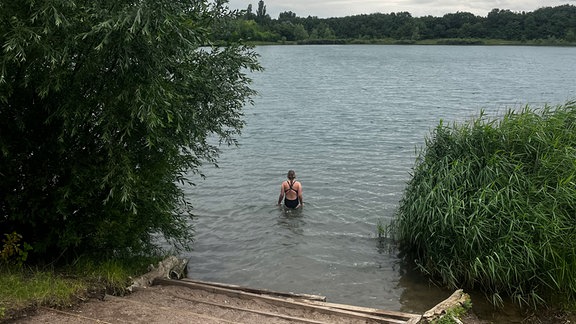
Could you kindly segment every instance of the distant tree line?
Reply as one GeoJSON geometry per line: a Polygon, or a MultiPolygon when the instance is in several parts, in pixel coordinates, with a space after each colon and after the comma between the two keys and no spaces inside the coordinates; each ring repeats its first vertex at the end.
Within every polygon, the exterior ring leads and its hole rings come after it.
{"type": "Polygon", "coordinates": [[[236,18],[229,21],[218,34],[223,41],[251,41],[274,42],[291,41],[316,43],[341,41],[346,43],[351,40],[369,42],[373,40],[388,39],[411,42],[438,39],[497,39],[522,42],[526,41],[545,40],[549,42],[576,42],[576,6],[567,4],[562,6],[541,8],[531,12],[514,12],[510,10],[494,9],[488,13],[486,17],[478,16],[468,12],[449,13],[441,17],[428,16],[422,17],[413,17],[409,12],[364,14],[337,18],[299,17],[293,12],[289,11],[280,13],[277,19],[272,19],[266,12],[266,6],[263,0],[259,0],[257,9],[253,10],[251,3],[245,10],[238,11],[236,18]]]}

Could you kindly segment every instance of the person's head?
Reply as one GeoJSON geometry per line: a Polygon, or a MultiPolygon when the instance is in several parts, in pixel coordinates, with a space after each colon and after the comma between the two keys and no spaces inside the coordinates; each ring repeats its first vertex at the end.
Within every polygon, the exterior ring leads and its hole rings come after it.
{"type": "Polygon", "coordinates": [[[287,178],[290,180],[294,180],[296,177],[295,171],[293,170],[289,170],[287,174],[287,178]]]}

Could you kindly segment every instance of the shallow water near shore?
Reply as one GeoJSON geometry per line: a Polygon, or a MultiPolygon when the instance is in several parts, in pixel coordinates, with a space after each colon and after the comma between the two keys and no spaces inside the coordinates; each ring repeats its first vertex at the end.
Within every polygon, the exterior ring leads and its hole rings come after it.
{"type": "MultiPolygon", "coordinates": [[[[207,178],[191,177],[196,186],[184,188],[194,208],[196,230],[194,248],[189,254],[188,276],[195,279],[284,291],[325,295],[329,301],[392,310],[421,313],[449,296],[453,292],[437,288],[420,275],[401,263],[391,242],[377,239],[377,225],[392,220],[411,170],[418,149],[439,121],[460,122],[478,115],[482,108],[490,115],[500,115],[508,109],[520,109],[527,104],[534,106],[562,104],[576,97],[576,48],[536,47],[436,46],[266,46],[257,48],[265,71],[253,74],[254,87],[259,93],[253,106],[245,107],[246,126],[239,140],[240,146],[223,148],[218,168],[206,166],[201,170],[207,178]],[[305,205],[303,209],[286,211],[276,206],[281,181],[285,180],[287,169],[294,169],[304,188],[305,205]]],[[[511,322],[520,321],[520,315],[500,313],[497,321],[511,322]]],[[[493,316],[489,307],[477,307],[484,317],[493,316]]]]}

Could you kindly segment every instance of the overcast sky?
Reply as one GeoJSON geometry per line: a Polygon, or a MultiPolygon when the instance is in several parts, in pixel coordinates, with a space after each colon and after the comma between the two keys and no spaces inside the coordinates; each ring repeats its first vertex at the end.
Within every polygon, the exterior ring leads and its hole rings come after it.
{"type": "MultiPolygon", "coordinates": [[[[576,5],[576,0],[264,0],[266,11],[272,19],[277,19],[280,12],[291,11],[300,17],[315,16],[320,18],[337,17],[342,17],[361,14],[402,12],[407,11],[414,17],[418,17],[430,15],[435,16],[442,16],[447,13],[468,12],[485,17],[494,8],[511,10],[515,12],[532,11],[542,7],[552,7],[567,4],[576,5]]],[[[252,3],[253,13],[257,10],[259,0],[229,0],[230,9],[245,9],[252,3]]]]}

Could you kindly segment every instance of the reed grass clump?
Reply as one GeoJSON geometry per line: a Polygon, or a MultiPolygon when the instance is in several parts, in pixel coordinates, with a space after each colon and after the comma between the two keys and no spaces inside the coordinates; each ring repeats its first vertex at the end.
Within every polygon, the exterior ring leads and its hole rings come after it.
{"type": "Polygon", "coordinates": [[[417,157],[412,178],[405,189],[392,230],[406,256],[416,261],[420,268],[451,288],[466,287],[485,291],[495,304],[501,304],[504,298],[511,297],[517,304],[534,306],[551,301],[558,295],[572,300],[576,299],[576,102],[569,102],[563,105],[533,109],[528,106],[518,112],[510,110],[500,118],[489,118],[483,113],[471,121],[461,124],[447,125],[441,121],[425,142],[425,146],[417,157]]]}

